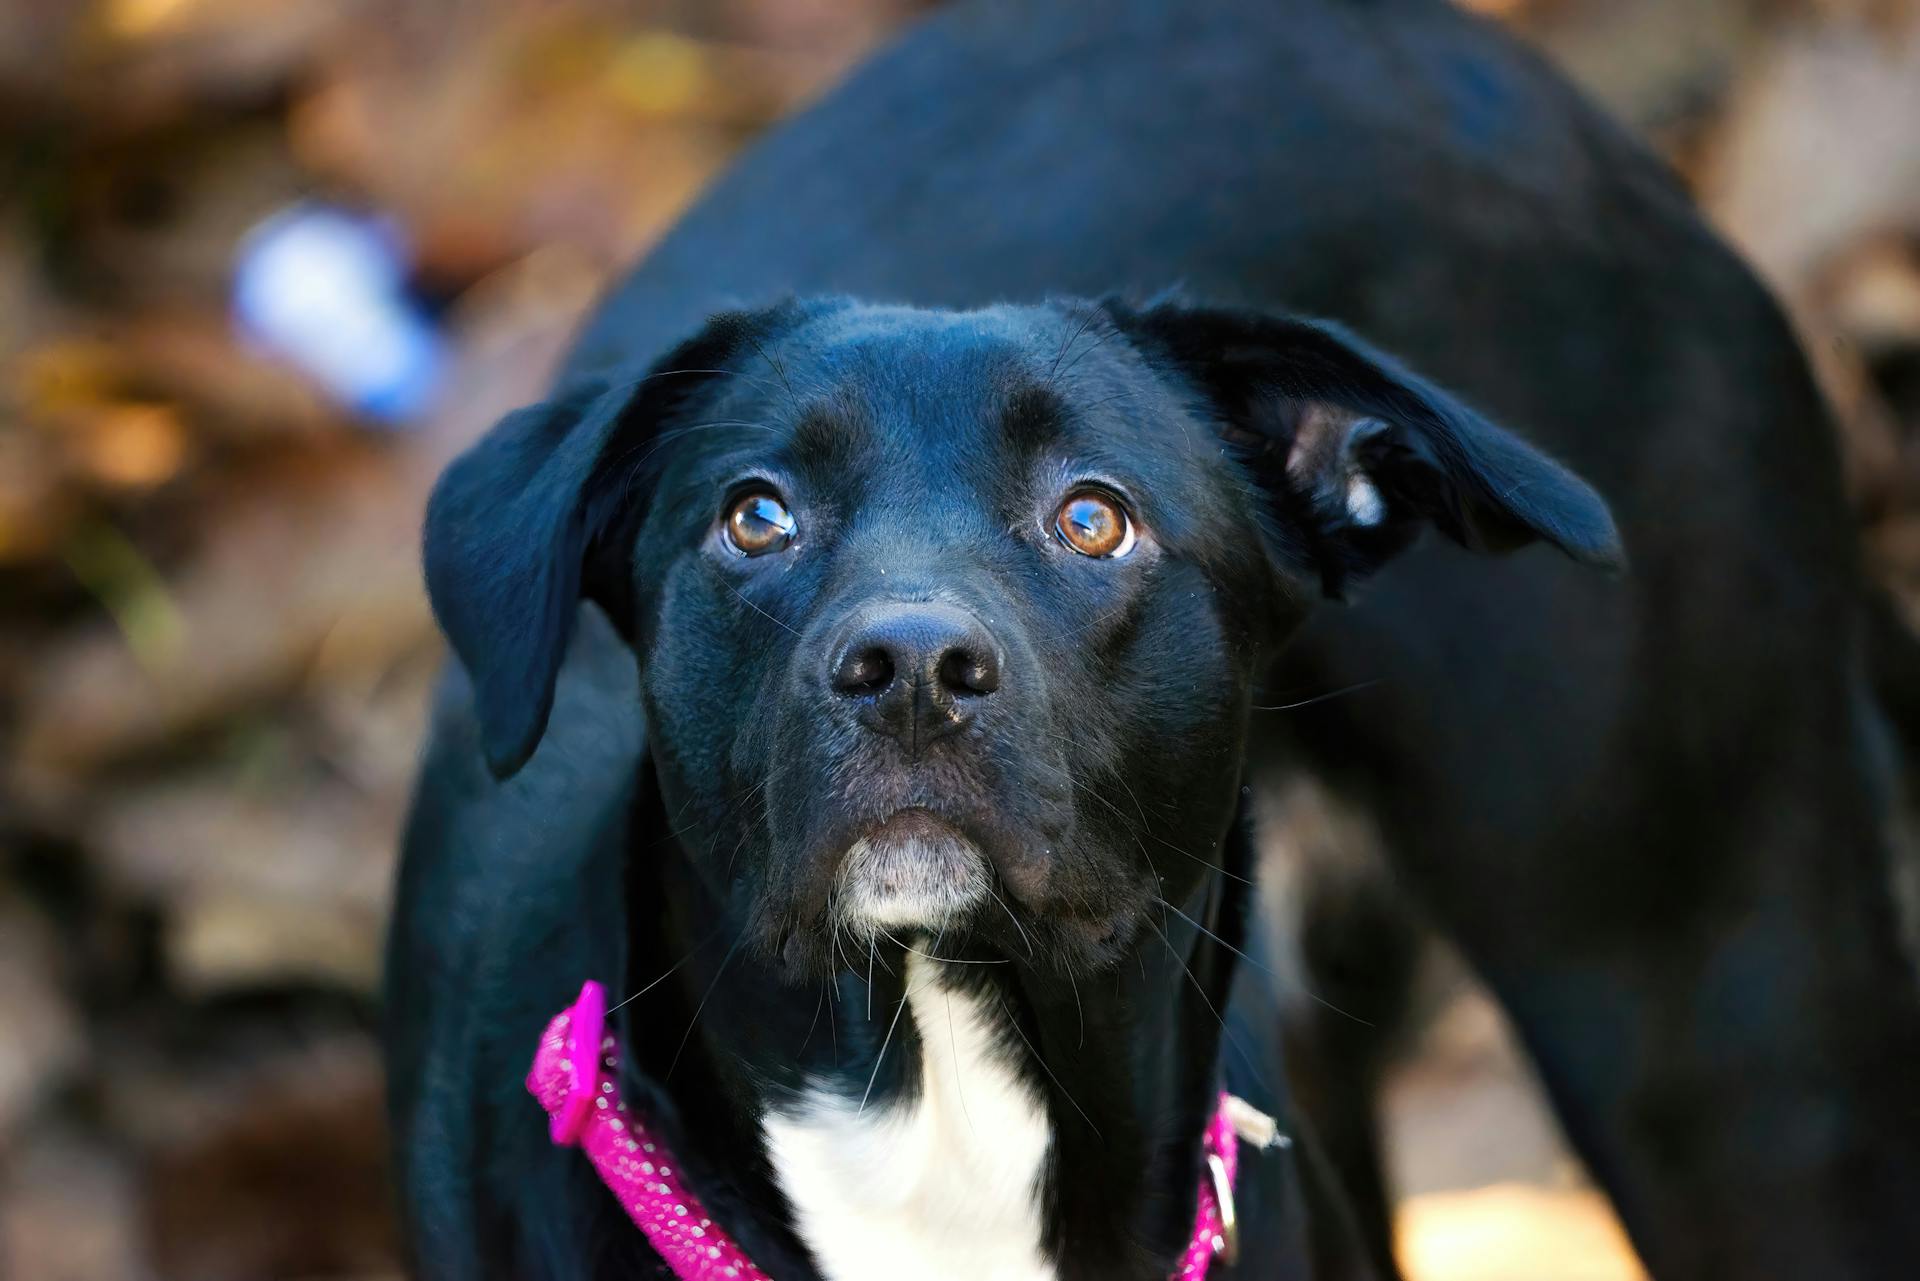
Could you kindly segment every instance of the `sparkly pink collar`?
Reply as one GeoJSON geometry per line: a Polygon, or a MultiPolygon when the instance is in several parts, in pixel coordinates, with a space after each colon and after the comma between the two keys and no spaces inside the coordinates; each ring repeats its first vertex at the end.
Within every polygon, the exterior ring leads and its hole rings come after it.
{"type": "MultiPolygon", "coordinates": [[[[605,992],[598,982],[586,982],[577,1001],[549,1022],[528,1074],[526,1086],[550,1116],[550,1134],[555,1145],[580,1145],[605,1183],[679,1281],[769,1281],[685,1185],[667,1149],[621,1101],[617,1087],[617,1042],[607,1034],[605,992]]],[[[1214,1255],[1229,1253],[1236,1233],[1231,1192],[1237,1174],[1238,1131],[1248,1113],[1270,1127],[1272,1123],[1224,1091],[1205,1131],[1204,1148],[1209,1176],[1200,1180],[1194,1228],[1173,1281],[1204,1279],[1214,1255]]]]}

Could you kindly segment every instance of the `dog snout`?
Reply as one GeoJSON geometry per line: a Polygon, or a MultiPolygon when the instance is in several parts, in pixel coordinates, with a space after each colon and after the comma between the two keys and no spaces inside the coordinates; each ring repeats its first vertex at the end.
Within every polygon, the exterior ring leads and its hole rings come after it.
{"type": "Polygon", "coordinates": [[[828,677],[833,696],[859,703],[858,717],[868,728],[895,739],[914,752],[938,738],[964,727],[980,703],[1001,689],[1001,661],[995,639],[978,618],[964,608],[937,602],[891,602],[865,607],[855,615],[830,655],[828,677]]]}

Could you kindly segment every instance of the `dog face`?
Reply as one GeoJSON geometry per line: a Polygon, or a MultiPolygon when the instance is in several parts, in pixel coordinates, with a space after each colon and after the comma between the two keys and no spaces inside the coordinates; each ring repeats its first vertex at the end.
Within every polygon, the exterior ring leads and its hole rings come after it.
{"type": "Polygon", "coordinates": [[[1014,954],[1087,955],[1126,945],[1143,907],[1202,871],[1233,812],[1246,694],[1256,655],[1292,602],[1274,576],[1250,494],[1207,427],[1091,314],[1044,307],[959,315],[849,306],[829,310],[764,343],[764,358],[711,387],[653,487],[632,560],[637,640],[663,798],[737,880],[758,933],[794,956],[817,959],[836,928],[865,948],[867,930],[968,931],[1014,954]]]}
{"type": "Polygon", "coordinates": [[[1320,594],[1336,594],[1432,524],[1467,545],[1497,550],[1540,538],[1596,564],[1619,558],[1606,508],[1578,479],[1333,327],[1230,312],[1067,303],[953,314],[825,300],[721,317],[643,376],[580,390],[509,418],[443,478],[428,515],[427,568],[436,611],[471,675],[495,772],[515,770],[538,742],[571,615],[582,593],[601,601],[639,654],[652,766],[680,845],[755,943],[798,975],[832,968],[838,942],[906,931],[1070,969],[1096,969],[1127,953],[1162,898],[1179,903],[1215,863],[1236,809],[1249,693],[1263,665],[1320,594]]]}

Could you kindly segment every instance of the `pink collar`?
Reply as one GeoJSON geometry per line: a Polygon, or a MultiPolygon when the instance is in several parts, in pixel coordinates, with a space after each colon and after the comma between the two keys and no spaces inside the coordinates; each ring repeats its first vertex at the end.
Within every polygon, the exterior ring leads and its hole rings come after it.
{"type": "MultiPolygon", "coordinates": [[[[617,1089],[617,1042],[606,1030],[606,999],[601,984],[588,980],[575,1004],[555,1017],[545,1031],[527,1077],[526,1086],[550,1116],[550,1134],[555,1145],[580,1145],[603,1181],[680,1281],[769,1281],[685,1185],[670,1154],[637,1116],[630,1114],[617,1089]]],[[[1209,1175],[1199,1182],[1194,1229],[1172,1281],[1200,1281],[1215,1255],[1228,1252],[1234,1232],[1230,1193],[1237,1174],[1238,1146],[1234,1114],[1245,1107],[1224,1092],[1203,1136],[1209,1175]]]]}

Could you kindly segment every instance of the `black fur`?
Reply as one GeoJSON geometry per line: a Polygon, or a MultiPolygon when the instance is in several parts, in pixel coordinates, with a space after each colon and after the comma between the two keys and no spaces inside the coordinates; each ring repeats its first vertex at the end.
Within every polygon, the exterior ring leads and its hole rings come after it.
{"type": "MultiPolygon", "coordinates": [[[[753,1117],[808,1075],[881,1103],[914,1086],[912,1029],[881,1050],[899,1000],[897,948],[840,957],[827,909],[835,859],[854,833],[902,804],[938,809],[988,853],[1005,903],[936,944],[1008,1009],[1008,1053],[1047,1104],[1058,1137],[1047,1185],[1048,1248],[1067,1278],[1163,1276],[1190,1216],[1199,1122],[1214,1075],[1288,1119],[1270,979],[1242,963],[1249,782],[1306,769],[1374,814],[1402,879],[1507,1003],[1578,1143],[1658,1276],[1905,1276],[1916,1253],[1920,1126],[1909,1086],[1920,1028],[1885,889],[1890,763],[1853,640],[1861,600],[1830,430],[1778,311],[1655,165],[1492,29],[1425,0],[1116,4],[1092,22],[1077,4],[987,2],[944,12],[745,159],[600,311],[549,404],[510,418],[444,479],[427,522],[428,586],[461,663],[438,710],[409,840],[390,959],[393,1106],[420,1269],[431,1275],[641,1276],[642,1244],[575,1155],[552,1150],[519,1081],[541,1024],[592,976],[621,996],[672,973],[626,1010],[631,1082],[727,1223],[781,1281],[814,1276],[767,1171],[753,1117]],[[911,761],[817,696],[823,638],[863,600],[937,593],[988,620],[1012,676],[952,747],[911,761]],[[1051,503],[1082,478],[1128,497],[1150,539],[1126,561],[1081,561],[1046,537],[1051,503]],[[778,484],[802,522],[791,552],[740,562],[715,545],[722,504],[749,476],[778,484]],[[1173,280],[1209,306],[999,300],[1153,290],[1173,280]],[[1288,714],[1251,712],[1257,689],[1365,690],[1288,714]],[[1340,499],[1354,469],[1376,484],[1386,519],[1357,525],[1340,499]],[[1624,579],[1585,571],[1622,560],[1608,511],[1545,448],[1608,494],[1634,568],[1624,579]],[[716,308],[793,293],[804,299],[706,322],[716,308]],[[1572,554],[1470,557],[1538,538],[1572,554]],[[1372,574],[1350,608],[1309,609],[1372,574]]],[[[1304,1148],[1248,1163],[1249,1276],[1361,1275],[1338,1198],[1304,1148]]]]}

